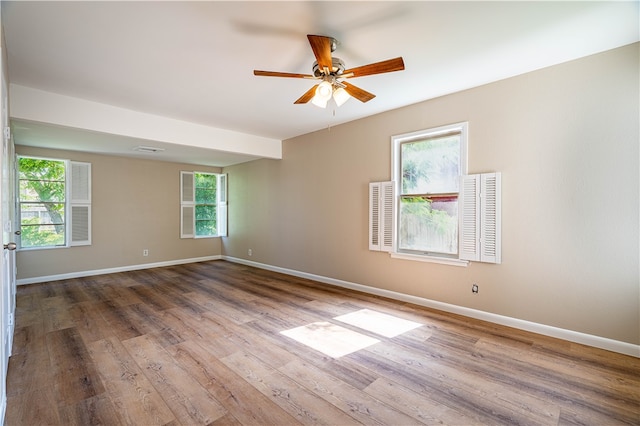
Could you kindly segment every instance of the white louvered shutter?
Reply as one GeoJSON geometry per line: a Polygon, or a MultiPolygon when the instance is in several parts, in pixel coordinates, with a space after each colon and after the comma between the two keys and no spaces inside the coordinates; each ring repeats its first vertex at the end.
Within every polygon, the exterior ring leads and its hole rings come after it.
{"type": "Polygon", "coordinates": [[[394,187],[393,182],[377,182],[369,184],[369,250],[390,252],[393,250],[394,224],[394,187]]]}
{"type": "Polygon", "coordinates": [[[480,229],[480,202],[479,197],[480,175],[469,175],[467,176],[462,176],[460,198],[461,211],[459,223],[460,231],[459,243],[460,253],[459,257],[463,260],[480,261],[479,227],[480,229]]]}
{"type": "Polygon", "coordinates": [[[70,212],[68,217],[69,227],[69,245],[74,246],[87,245],[91,244],[91,163],[75,162],[70,162],[70,173],[69,180],[70,184],[69,197],[69,206],[70,212]]]}
{"type": "Polygon", "coordinates": [[[380,250],[380,183],[370,183],[369,186],[369,250],[378,251],[380,250]]]}
{"type": "Polygon", "coordinates": [[[218,236],[225,237],[227,236],[228,228],[227,223],[228,219],[227,214],[228,207],[227,194],[227,186],[228,174],[221,174],[217,176],[217,199],[217,232],[218,236]]]}
{"type": "Polygon", "coordinates": [[[181,211],[180,234],[181,238],[195,238],[195,186],[194,173],[190,172],[180,171],[180,184],[181,190],[180,197],[181,203],[180,207],[181,211]]]}
{"type": "Polygon", "coordinates": [[[501,263],[501,173],[490,173],[481,175],[481,213],[482,211],[481,224],[480,240],[481,248],[481,262],[501,263]]]}
{"type": "Polygon", "coordinates": [[[462,176],[462,190],[460,196],[461,209],[460,224],[460,259],[474,261],[478,261],[490,263],[501,263],[501,219],[500,215],[501,205],[501,173],[487,173],[485,174],[462,176]]]}
{"type": "Polygon", "coordinates": [[[391,252],[393,249],[394,234],[395,224],[394,213],[395,191],[394,182],[382,182],[381,187],[382,215],[381,244],[380,251],[391,252]]]}

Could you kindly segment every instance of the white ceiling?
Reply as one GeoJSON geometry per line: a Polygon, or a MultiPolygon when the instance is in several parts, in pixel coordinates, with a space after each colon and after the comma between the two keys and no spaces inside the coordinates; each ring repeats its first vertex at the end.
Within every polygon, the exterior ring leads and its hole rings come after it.
{"type": "MultiPolygon", "coordinates": [[[[118,2],[20,2],[2,1],[2,10],[10,83],[212,127],[281,140],[527,72],[639,41],[639,1],[615,2],[459,2],[331,1],[243,2],[168,2],[164,1],[118,2]],[[348,68],[402,56],[406,67],[404,71],[351,79],[352,83],[378,96],[364,105],[353,98],[340,108],[320,109],[311,104],[296,105],[292,103],[315,83],[308,80],[253,76],[254,69],[310,74],[314,58],[305,34],[334,36],[339,43],[334,55],[344,60],[348,68]]],[[[23,122],[13,127],[17,143],[55,147],[62,138],[73,139],[67,129],[50,132],[43,124],[23,122]]],[[[97,152],[119,152],[118,143],[105,137],[84,147],[97,152]]],[[[203,148],[194,149],[187,155],[202,158],[203,148]]]]}

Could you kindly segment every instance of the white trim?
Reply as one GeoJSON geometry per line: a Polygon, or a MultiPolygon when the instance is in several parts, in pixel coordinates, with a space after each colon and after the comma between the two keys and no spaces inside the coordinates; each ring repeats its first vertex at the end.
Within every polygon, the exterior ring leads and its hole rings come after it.
{"type": "Polygon", "coordinates": [[[17,285],[24,285],[45,282],[76,278],[115,273],[154,268],[178,265],[183,264],[200,262],[223,259],[221,255],[214,256],[208,256],[196,258],[182,259],[167,261],[142,264],[132,265],[96,270],[82,271],[63,274],[35,277],[22,279],[17,279],[17,285]]]}
{"type": "Polygon", "coordinates": [[[469,308],[387,290],[350,282],[284,268],[269,265],[223,255],[222,259],[232,262],[242,264],[324,283],[367,293],[434,309],[452,313],[514,328],[565,340],[640,358],[640,345],[633,344],[579,332],[546,325],[469,308]]]}
{"type": "Polygon", "coordinates": [[[400,252],[391,252],[390,255],[391,258],[398,259],[424,262],[466,267],[470,263],[466,260],[463,260],[455,258],[450,258],[422,255],[412,254],[400,252]]]}

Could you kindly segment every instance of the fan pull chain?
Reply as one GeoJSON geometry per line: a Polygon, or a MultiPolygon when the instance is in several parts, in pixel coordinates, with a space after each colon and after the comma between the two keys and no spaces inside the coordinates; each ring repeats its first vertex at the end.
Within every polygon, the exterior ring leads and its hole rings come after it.
{"type": "MultiPolygon", "coordinates": [[[[336,116],[336,108],[333,108],[332,111],[332,117],[335,118],[336,116]]],[[[331,132],[331,123],[328,123],[327,126],[327,131],[331,132]]]]}

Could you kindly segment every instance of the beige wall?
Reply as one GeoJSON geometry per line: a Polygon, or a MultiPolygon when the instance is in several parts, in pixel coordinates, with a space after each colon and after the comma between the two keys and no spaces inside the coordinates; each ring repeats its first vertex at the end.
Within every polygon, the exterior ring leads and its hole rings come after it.
{"type": "Polygon", "coordinates": [[[83,161],[92,163],[92,245],[67,248],[20,251],[17,255],[18,279],[28,278],[123,267],[148,263],[164,262],[220,255],[221,251],[220,238],[179,239],[179,170],[190,170],[220,172],[218,168],[99,155],[16,146],[18,154],[83,161]],[[142,257],[143,249],[149,249],[149,257],[142,257]]]}
{"type": "Polygon", "coordinates": [[[367,118],[285,141],[282,161],[261,160],[224,169],[229,173],[230,237],[223,242],[224,255],[412,295],[447,303],[639,345],[640,341],[639,238],[639,45],[637,44],[367,118]],[[472,263],[467,268],[392,259],[385,253],[367,251],[367,183],[390,179],[390,136],[462,121],[469,121],[469,173],[501,171],[503,183],[503,263],[499,265],[472,263]],[[471,283],[479,284],[480,294],[471,294],[471,283]]]}

